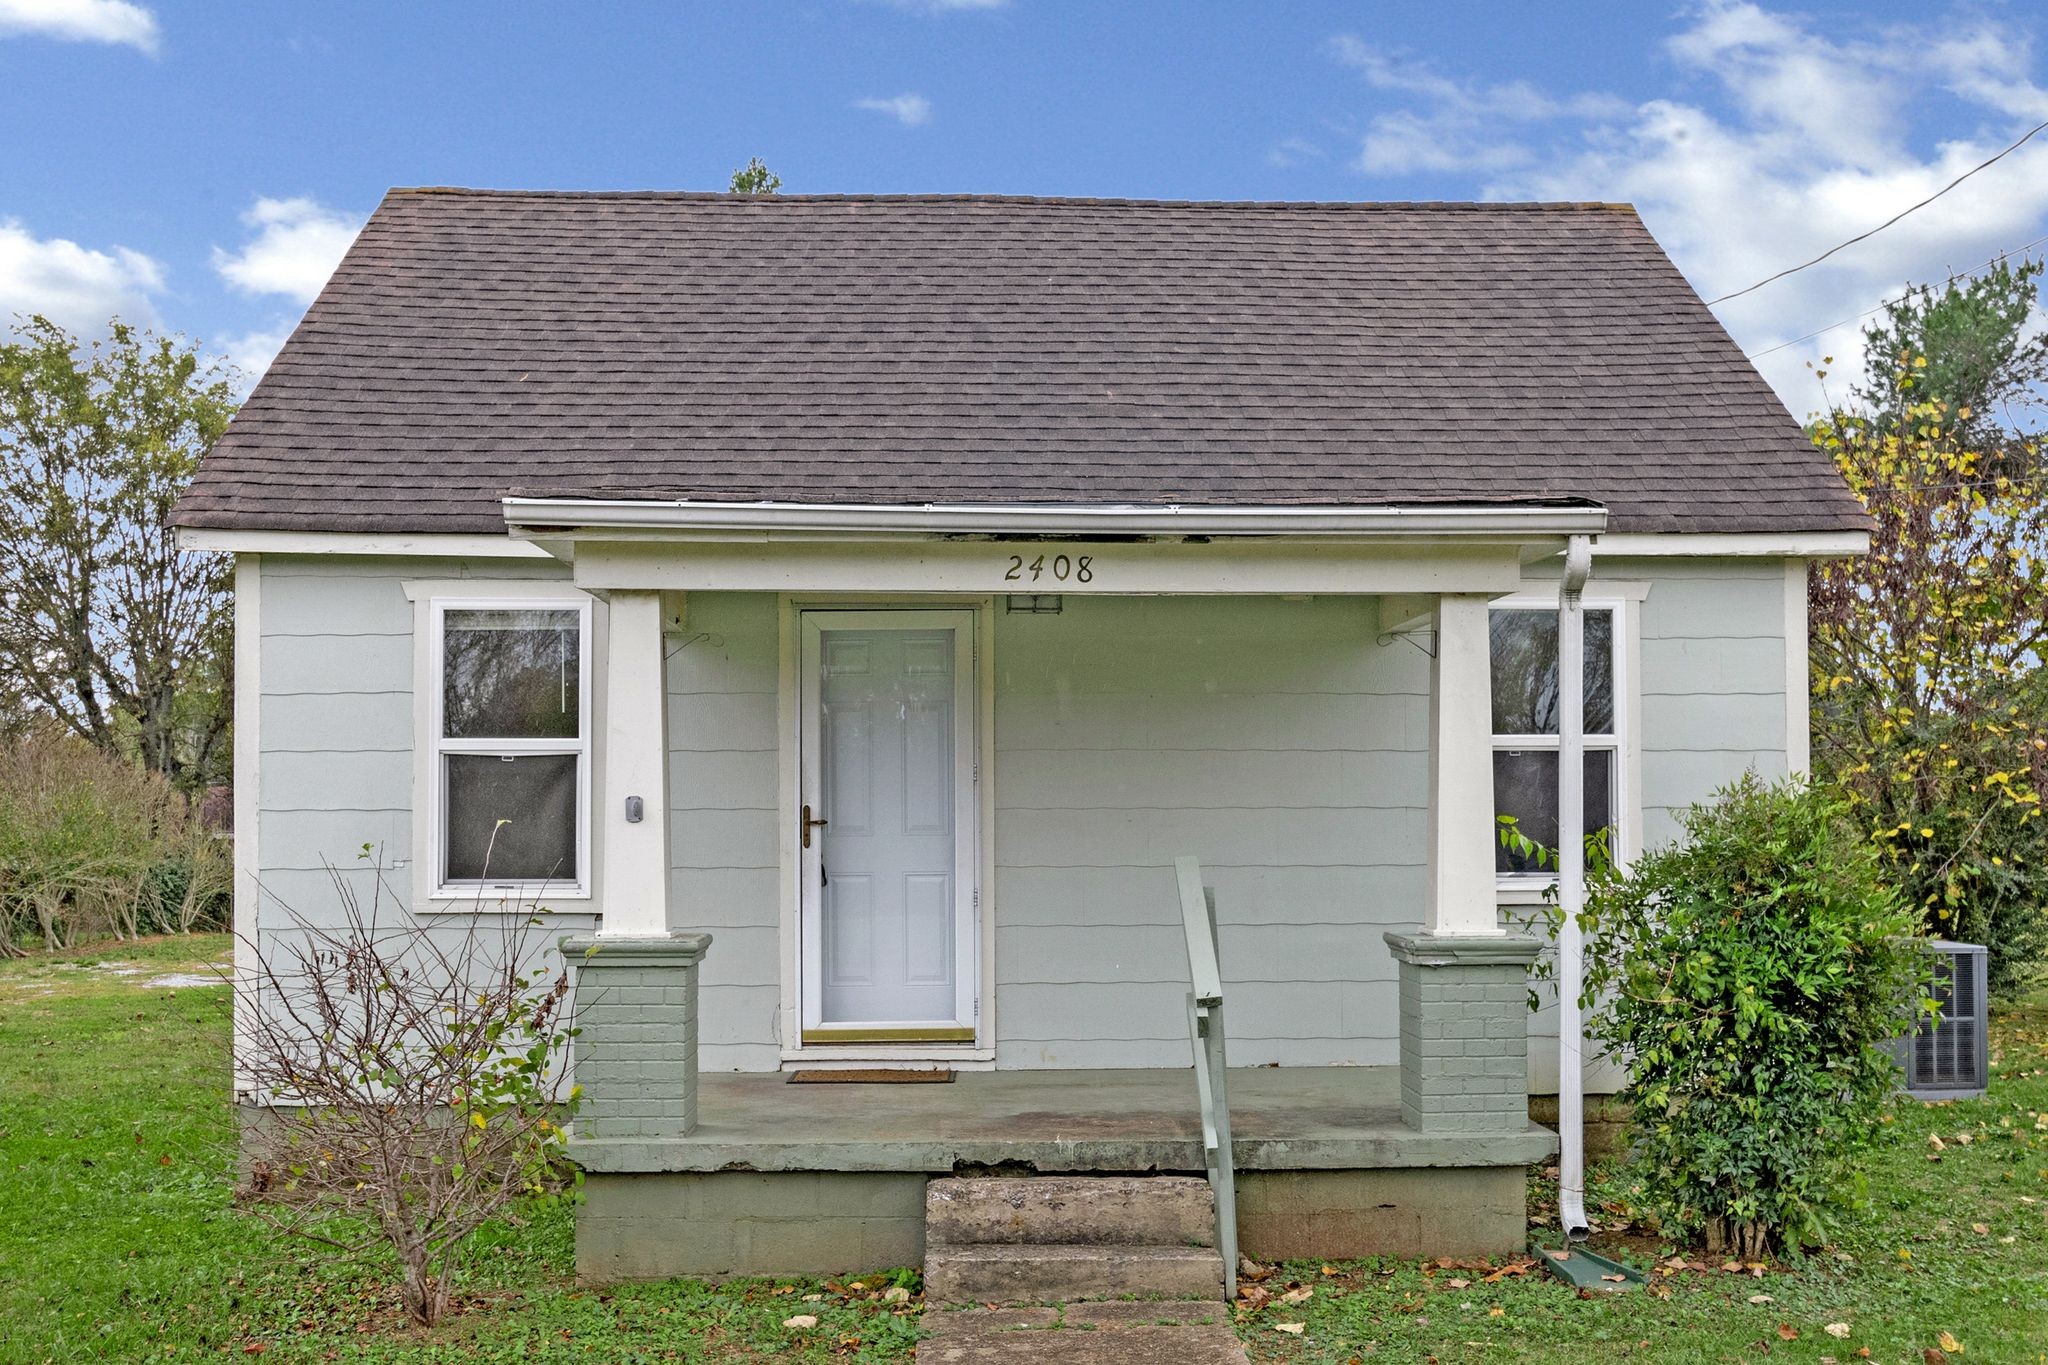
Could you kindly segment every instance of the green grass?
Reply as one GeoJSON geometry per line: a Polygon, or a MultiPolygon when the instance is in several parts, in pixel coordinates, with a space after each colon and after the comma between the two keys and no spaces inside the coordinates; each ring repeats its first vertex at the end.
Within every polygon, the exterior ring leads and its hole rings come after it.
{"type": "Polygon", "coordinates": [[[377,1266],[320,1267],[305,1246],[276,1241],[260,1222],[233,1207],[226,987],[167,989],[146,984],[160,976],[200,972],[229,956],[228,940],[219,936],[104,946],[92,952],[0,963],[0,1300],[0,1362],[177,1361],[205,1358],[359,1362],[619,1362],[906,1359],[915,1334],[915,1315],[880,1300],[892,1280],[754,1282],[715,1288],[687,1281],[593,1293],[574,1285],[570,1211],[557,1205],[481,1234],[462,1295],[462,1311],[429,1333],[407,1329],[377,1266]],[[780,1325],[796,1313],[816,1315],[819,1327],[799,1334],[780,1325]],[[106,963],[146,966],[142,973],[116,974],[106,963]]]}
{"type": "MultiPolygon", "coordinates": [[[[227,940],[214,937],[103,947],[94,952],[0,964],[0,1362],[222,1358],[352,1362],[904,1360],[915,1337],[915,1312],[881,1302],[882,1275],[844,1284],[755,1282],[713,1287],[685,1281],[594,1293],[573,1284],[570,1212],[555,1206],[486,1231],[471,1262],[458,1315],[431,1333],[404,1329],[379,1266],[324,1266],[232,1205],[225,988],[149,985],[226,958],[227,940]],[[808,1333],[779,1325],[800,1311],[821,1319],[808,1333]]],[[[1239,1326],[1258,1361],[1763,1361],[1876,1360],[1912,1365],[1948,1331],[1965,1346],[1959,1362],[2048,1362],[2048,1125],[2048,998],[1999,1018],[1996,1081],[1986,1101],[1933,1108],[1902,1104],[1870,1171],[1870,1203],[1846,1222],[1837,1248],[1797,1269],[1683,1271],[1659,1278],[1656,1293],[1585,1301],[1535,1272],[1485,1283],[1486,1270],[1403,1262],[1284,1266],[1264,1287],[1310,1286],[1308,1300],[1241,1315],[1239,1326]],[[1826,1335],[1826,1323],[1849,1323],[1847,1339],[1826,1335]],[[1930,1162],[1930,1132],[1947,1144],[1930,1162]]],[[[1622,1208],[1630,1191],[1612,1183],[1600,1195],[1622,1208]]],[[[1652,1256],[1655,1242],[1636,1239],[1632,1251],[1652,1256]]]]}
{"type": "MultiPolygon", "coordinates": [[[[1294,1306],[1274,1305],[1239,1320],[1255,1361],[1346,1362],[1356,1359],[1549,1362],[1632,1360],[1687,1365],[1740,1361],[1862,1360],[1920,1365],[1946,1331],[1964,1348],[1954,1361],[2031,1365],[2048,1358],[2048,992],[2024,1008],[1995,1014],[1993,1087],[1983,1101],[1925,1105],[1901,1098],[1869,1167],[1867,1205],[1844,1220],[1836,1246],[1799,1266],[1655,1272],[1651,1291],[1579,1300],[1537,1267],[1487,1283],[1493,1266],[1448,1267],[1409,1261],[1322,1266],[1289,1264],[1262,1286],[1278,1294],[1291,1284],[1313,1288],[1312,1297],[1294,1306]],[[1277,1330],[1280,1323],[1304,1325],[1299,1337],[1277,1330]],[[1826,1333],[1828,1324],[1847,1324],[1845,1338],[1826,1333]],[[1935,1161],[1930,1134],[1945,1143],[1935,1161]]],[[[1596,1238],[1608,1253],[1646,1270],[1670,1251],[1651,1236],[1596,1238]]],[[[1630,1192],[1624,1177],[1611,1172],[1594,1190],[1597,1220],[1626,1223],[1630,1192]]]]}

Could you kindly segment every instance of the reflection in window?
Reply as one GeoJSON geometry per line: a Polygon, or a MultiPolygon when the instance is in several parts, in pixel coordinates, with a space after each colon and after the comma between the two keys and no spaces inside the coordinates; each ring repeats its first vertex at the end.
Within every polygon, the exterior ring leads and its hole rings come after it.
{"type": "Polygon", "coordinates": [[[588,752],[583,664],[587,606],[447,607],[438,613],[441,672],[436,762],[440,793],[438,885],[445,888],[527,885],[575,888],[583,878],[583,831],[587,822],[588,752]]]}
{"type": "MultiPolygon", "coordinates": [[[[1507,607],[1490,612],[1491,678],[1495,814],[1513,817],[1521,834],[1547,850],[1555,850],[1558,838],[1558,621],[1556,609],[1507,607]]],[[[1615,610],[1609,607],[1585,610],[1584,724],[1585,728],[1584,827],[1589,836],[1605,830],[1612,840],[1616,812],[1621,806],[1621,769],[1616,700],[1615,610]]],[[[1553,875],[1554,869],[1496,843],[1495,859],[1498,874],[1553,875]]]]}

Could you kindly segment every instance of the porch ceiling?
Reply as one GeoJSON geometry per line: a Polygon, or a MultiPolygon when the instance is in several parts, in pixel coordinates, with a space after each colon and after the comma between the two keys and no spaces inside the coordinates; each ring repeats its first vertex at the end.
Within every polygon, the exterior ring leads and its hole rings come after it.
{"type": "MultiPolygon", "coordinates": [[[[790,1085],[781,1073],[707,1074],[700,1077],[699,1128],[688,1138],[658,1142],[572,1141],[571,1155],[593,1172],[701,1171],[952,1171],[959,1167],[1020,1167],[1040,1171],[1202,1171],[1195,1083],[1190,1069],[967,1072],[946,1085],[790,1085]]],[[[1556,1135],[1535,1124],[1514,1132],[1421,1133],[1402,1126],[1398,1067],[1366,1068],[1261,1068],[1232,1070],[1228,1084],[1236,1166],[1242,1171],[1535,1165],[1557,1151],[1556,1135]]]]}

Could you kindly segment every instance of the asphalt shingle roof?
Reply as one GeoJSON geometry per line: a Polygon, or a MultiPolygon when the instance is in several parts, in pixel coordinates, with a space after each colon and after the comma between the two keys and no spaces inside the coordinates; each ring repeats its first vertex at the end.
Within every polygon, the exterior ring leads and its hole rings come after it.
{"type": "Polygon", "coordinates": [[[506,493],[791,502],[1361,505],[1591,499],[1609,506],[1614,531],[1782,531],[1862,528],[1858,504],[1629,209],[1611,205],[1180,203],[990,197],[738,196],[668,193],[548,193],[418,189],[391,191],[197,476],[173,519],[190,527],[423,532],[499,532],[506,493]]]}

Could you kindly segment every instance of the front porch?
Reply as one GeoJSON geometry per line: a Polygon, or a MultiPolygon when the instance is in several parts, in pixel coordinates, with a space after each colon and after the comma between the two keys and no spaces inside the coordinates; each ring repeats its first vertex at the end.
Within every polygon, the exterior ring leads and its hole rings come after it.
{"type": "MultiPolygon", "coordinates": [[[[1273,1258],[1499,1253],[1526,1243],[1526,1173],[1557,1150],[1553,1135],[1530,1124],[1528,970],[1541,945],[1505,932],[1496,902],[1491,604],[1525,589],[1525,567],[1601,521],[1592,508],[1545,508],[1459,526],[1202,527],[1126,541],[985,542],[895,530],[729,540],[722,531],[604,525],[650,508],[507,507],[516,530],[543,540],[606,605],[594,827],[600,927],[561,944],[577,975],[575,1158],[588,1178],[578,1222],[578,1272],[588,1280],[851,1271],[924,1259],[927,1184],[954,1175],[1208,1175],[1216,1192],[1217,1250],[1273,1258]],[[952,1084],[788,1084],[786,1070],[877,1065],[951,1067],[952,1084]],[[1228,1041],[1227,1103],[1204,1107],[1194,1053],[1228,1041]],[[1211,874],[1204,965],[1195,961],[1203,886],[1168,870],[1185,853],[1211,874]],[[1019,600],[1007,589],[1043,560],[1063,593],[1019,600]],[[1229,995],[1230,1025],[1191,1044],[1186,1028],[1229,995]]],[[[723,512],[652,508],[695,520],[723,512]]]]}
{"type": "MultiPolygon", "coordinates": [[[[951,1084],[790,1084],[782,1074],[709,1074],[699,1080],[697,1127],[682,1137],[579,1139],[572,1150],[586,1173],[586,1203],[578,1218],[578,1271],[592,1281],[745,1273],[843,1272],[923,1260],[926,1180],[954,1174],[1201,1174],[1201,1117],[1190,1069],[961,1072],[951,1084]]],[[[1420,1130],[1403,1121],[1399,1067],[1231,1068],[1228,1081],[1241,1246],[1257,1259],[1332,1258],[1362,1253],[1477,1255],[1517,1246],[1525,1236],[1524,1171],[1553,1157],[1557,1137],[1541,1126],[1420,1130]]]]}

